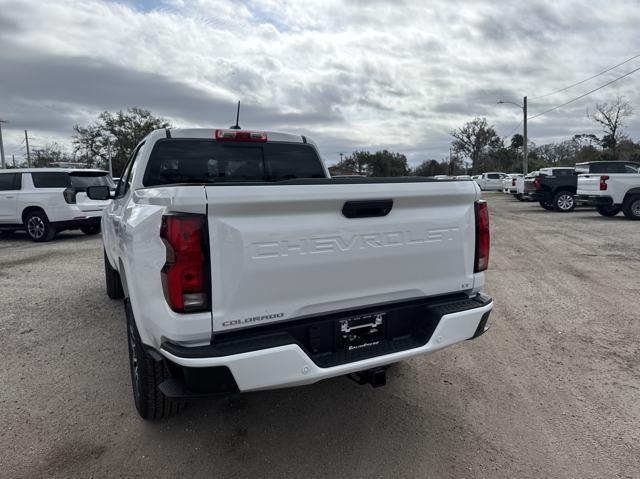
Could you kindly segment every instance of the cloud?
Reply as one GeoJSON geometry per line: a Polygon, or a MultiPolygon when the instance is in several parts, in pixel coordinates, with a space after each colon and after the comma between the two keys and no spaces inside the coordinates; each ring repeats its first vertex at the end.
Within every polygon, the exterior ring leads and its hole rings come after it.
{"type": "MultiPolygon", "coordinates": [[[[413,163],[448,155],[449,131],[476,116],[484,116],[505,136],[522,120],[518,108],[495,104],[500,99],[519,102],[526,93],[531,98],[585,78],[638,52],[628,49],[636,44],[640,10],[632,0],[607,1],[606,11],[596,2],[553,2],[540,0],[516,4],[510,2],[432,1],[250,0],[242,3],[223,0],[106,1],[98,0],[43,2],[36,0],[0,0],[0,116],[12,122],[5,126],[7,150],[19,149],[24,127],[43,140],[54,139],[68,143],[73,124],[90,122],[99,112],[141,105],[181,126],[226,126],[232,122],[235,100],[243,100],[242,126],[295,131],[317,139],[325,158],[331,162],[355,148],[389,148],[407,153],[413,163]]],[[[640,106],[640,84],[631,77],[568,107],[530,121],[530,137],[539,144],[579,132],[598,132],[585,116],[586,106],[620,94],[640,106]]],[[[530,102],[531,114],[550,108],[640,65],[640,59],[569,92],[530,102]]],[[[637,115],[629,123],[629,133],[638,139],[637,115]]]]}

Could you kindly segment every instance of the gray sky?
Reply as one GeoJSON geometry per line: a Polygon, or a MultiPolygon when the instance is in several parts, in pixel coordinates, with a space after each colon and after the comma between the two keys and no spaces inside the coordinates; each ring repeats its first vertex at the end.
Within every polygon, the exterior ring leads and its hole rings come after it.
{"type": "MultiPolygon", "coordinates": [[[[211,0],[124,1],[0,0],[0,117],[11,122],[3,126],[6,155],[24,156],[23,131],[27,127],[35,147],[54,141],[69,145],[73,125],[90,123],[100,111],[140,106],[171,120],[174,126],[226,127],[233,123],[235,102],[242,99],[241,125],[245,128],[266,129],[300,133],[316,139],[328,164],[356,149],[390,149],[407,154],[413,166],[425,159],[447,156],[451,130],[476,116],[485,116],[502,137],[515,133],[521,119],[520,109],[495,103],[500,99],[520,102],[524,94],[532,98],[581,80],[640,53],[640,3],[636,1],[545,1],[509,2],[401,1],[265,0],[242,2],[211,0]]],[[[528,123],[530,139],[538,144],[561,140],[577,133],[601,133],[585,116],[588,108],[623,94],[636,109],[626,131],[634,140],[640,140],[640,71],[588,97],[528,123]]],[[[530,116],[592,89],[640,66],[640,58],[564,93],[529,102],[530,116]]]]}

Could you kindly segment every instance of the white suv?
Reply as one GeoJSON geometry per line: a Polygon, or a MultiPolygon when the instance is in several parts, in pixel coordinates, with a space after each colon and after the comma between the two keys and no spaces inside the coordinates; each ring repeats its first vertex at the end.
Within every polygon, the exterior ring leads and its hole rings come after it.
{"type": "Polygon", "coordinates": [[[98,201],[89,199],[86,195],[86,187],[91,186],[107,186],[114,188],[113,182],[107,171],[82,169],[43,168],[31,169],[12,169],[0,171],[0,230],[4,233],[24,229],[32,240],[37,242],[50,241],[58,231],[70,229],[80,229],[87,235],[100,233],[100,222],[102,211],[109,201],[98,201]]]}

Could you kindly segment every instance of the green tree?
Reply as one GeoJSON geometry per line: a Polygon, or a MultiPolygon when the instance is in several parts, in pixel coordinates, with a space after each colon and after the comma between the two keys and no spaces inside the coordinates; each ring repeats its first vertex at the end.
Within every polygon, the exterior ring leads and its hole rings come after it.
{"type": "Polygon", "coordinates": [[[407,176],[410,172],[406,155],[399,153],[394,153],[387,150],[383,150],[375,153],[371,156],[367,165],[367,172],[369,176],[380,177],[407,176]]]}
{"type": "Polygon", "coordinates": [[[335,165],[338,167],[349,169],[363,175],[379,177],[400,176],[407,176],[410,172],[406,156],[399,153],[389,152],[387,149],[373,153],[366,151],[356,151],[335,165]]]}
{"type": "Polygon", "coordinates": [[[97,121],[86,126],[74,125],[75,134],[73,140],[74,147],[78,160],[85,163],[89,166],[108,167],[109,150],[111,150],[113,172],[114,176],[119,176],[129,156],[137,144],[148,134],[155,129],[166,128],[170,127],[170,123],[164,119],[153,116],[150,111],[136,107],[132,107],[125,112],[121,110],[114,114],[106,111],[99,115],[97,121]]]}
{"type": "Polygon", "coordinates": [[[640,144],[632,141],[628,139],[623,139],[618,142],[617,149],[618,159],[623,161],[627,161],[640,162],[640,144]]]}
{"type": "Polygon", "coordinates": [[[430,160],[426,160],[421,163],[413,170],[413,174],[417,176],[422,176],[426,177],[438,175],[446,175],[450,174],[449,169],[449,164],[445,162],[439,162],[436,160],[432,159],[430,160]]]}
{"type": "Polygon", "coordinates": [[[361,175],[367,175],[367,167],[369,163],[372,154],[367,151],[354,151],[352,154],[346,157],[335,165],[338,167],[354,171],[361,175]]]}
{"type": "Polygon", "coordinates": [[[451,132],[454,139],[452,145],[454,152],[471,161],[473,175],[478,171],[481,156],[490,150],[502,147],[502,140],[497,134],[493,126],[490,126],[485,118],[476,117],[475,119],[467,123],[461,127],[451,132]]]}
{"type": "Polygon", "coordinates": [[[524,139],[523,135],[519,134],[514,134],[511,139],[510,142],[510,148],[514,150],[517,150],[522,148],[524,144],[524,139]]]}

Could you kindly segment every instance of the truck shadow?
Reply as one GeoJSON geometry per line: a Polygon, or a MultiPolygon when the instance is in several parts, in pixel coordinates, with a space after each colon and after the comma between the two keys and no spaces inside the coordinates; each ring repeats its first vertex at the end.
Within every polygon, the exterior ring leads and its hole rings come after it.
{"type": "Polygon", "coordinates": [[[306,387],[239,395],[229,398],[194,403],[182,415],[159,424],[153,423],[147,425],[150,434],[170,433],[177,444],[188,441],[211,454],[211,462],[200,465],[212,473],[216,471],[233,471],[241,465],[243,475],[262,477],[268,466],[269,476],[280,477],[294,474],[330,477],[375,477],[381,474],[388,476],[394,471],[404,477],[418,477],[427,470],[436,475],[450,474],[455,463],[462,467],[461,457],[466,455],[478,438],[464,423],[464,411],[456,410],[443,394],[443,384],[436,366],[430,373],[414,371],[412,363],[401,363],[389,369],[389,383],[386,387],[374,389],[369,386],[360,386],[345,377],[331,379],[306,387]],[[419,384],[430,384],[436,387],[420,388],[411,378],[416,374],[435,377],[422,379],[419,384]]]}

